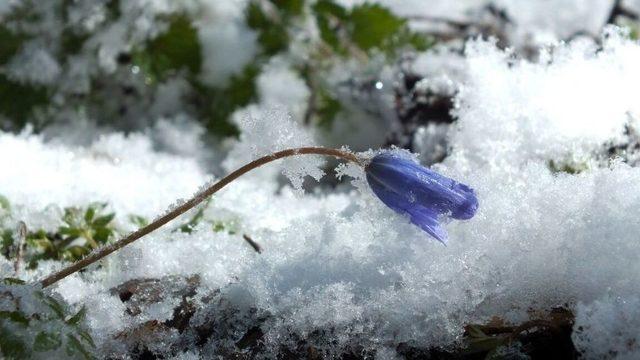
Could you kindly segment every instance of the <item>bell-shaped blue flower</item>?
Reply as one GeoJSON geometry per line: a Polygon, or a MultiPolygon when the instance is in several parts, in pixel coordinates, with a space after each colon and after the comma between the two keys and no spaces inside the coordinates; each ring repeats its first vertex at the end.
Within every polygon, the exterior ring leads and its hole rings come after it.
{"type": "Polygon", "coordinates": [[[366,178],[372,190],[382,202],[392,209],[401,214],[407,215],[412,223],[418,226],[441,242],[446,243],[447,239],[447,233],[440,221],[448,217],[460,220],[470,219],[474,216],[478,207],[478,201],[473,189],[452,179],[448,178],[422,166],[406,156],[392,152],[384,152],[375,156],[365,168],[366,178]]]}

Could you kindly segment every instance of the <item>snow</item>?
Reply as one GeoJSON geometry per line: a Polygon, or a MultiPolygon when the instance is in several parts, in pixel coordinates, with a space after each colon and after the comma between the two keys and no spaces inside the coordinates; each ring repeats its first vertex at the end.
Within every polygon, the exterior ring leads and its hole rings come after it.
{"type": "Polygon", "coordinates": [[[51,84],[57,79],[61,71],[60,66],[57,62],[47,50],[40,48],[43,46],[34,41],[24,47],[11,61],[7,66],[12,78],[24,83],[41,84],[51,84]]]}
{"type": "Polygon", "coordinates": [[[638,328],[638,320],[640,316],[638,312],[640,301],[637,296],[622,297],[611,294],[588,304],[580,303],[577,308],[577,314],[573,339],[578,349],[592,358],[601,358],[632,359],[637,358],[640,349],[637,340],[640,335],[638,328]]]}
{"type": "Polygon", "coordinates": [[[283,59],[274,58],[263,70],[257,80],[257,86],[259,95],[262,103],[268,106],[285,106],[292,118],[301,123],[303,120],[304,114],[307,109],[310,92],[303,80],[300,76],[293,71],[283,59]]]}
{"type": "Polygon", "coordinates": [[[253,60],[258,51],[257,36],[244,22],[244,11],[247,1],[202,1],[202,10],[200,18],[197,24],[199,37],[203,48],[203,80],[209,84],[217,86],[223,86],[227,83],[230,76],[240,73],[249,62],[253,60]]]}
{"type": "Polygon", "coordinates": [[[640,117],[640,106],[634,94],[640,74],[640,70],[636,65],[640,59],[640,47],[635,43],[621,38],[611,29],[605,38],[602,51],[598,51],[594,43],[580,41],[552,48],[537,62],[533,63],[512,58],[508,52],[497,51],[492,44],[480,41],[468,44],[467,57],[469,75],[462,87],[458,99],[458,125],[462,130],[452,136],[452,146],[458,151],[488,162],[500,161],[519,165],[525,160],[537,158],[550,160],[572,155],[578,157],[584,156],[608,141],[617,142],[622,140],[624,128],[627,124],[635,125],[640,117]]]}
{"type": "MultiPolygon", "coordinates": [[[[228,158],[224,161],[223,166],[230,171],[260,157],[268,155],[274,152],[291,148],[310,146],[315,146],[314,135],[293,120],[286,107],[276,102],[277,106],[270,103],[259,106],[251,106],[233,115],[241,133],[240,140],[231,148],[228,158]]],[[[292,182],[294,189],[301,190],[304,177],[308,175],[318,181],[323,177],[324,171],[320,168],[324,163],[324,159],[313,155],[301,158],[296,156],[285,159],[282,173],[292,182]]]]}
{"type": "Polygon", "coordinates": [[[25,134],[16,136],[5,133],[0,133],[0,148],[0,167],[11,170],[12,176],[1,177],[0,184],[1,193],[10,198],[13,203],[19,204],[27,217],[30,212],[42,212],[51,205],[59,207],[82,206],[95,201],[107,201],[115,212],[123,214],[135,214],[147,217],[153,216],[162,210],[176,198],[191,195],[206,178],[194,159],[163,153],[154,152],[150,138],[141,134],[125,136],[117,133],[103,136],[88,147],[70,146],[45,142],[41,136],[25,134]]]}

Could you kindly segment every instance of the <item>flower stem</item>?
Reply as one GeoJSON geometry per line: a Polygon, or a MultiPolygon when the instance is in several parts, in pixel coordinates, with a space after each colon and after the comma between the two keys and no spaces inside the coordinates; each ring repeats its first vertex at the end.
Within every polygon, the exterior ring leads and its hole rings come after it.
{"type": "Polygon", "coordinates": [[[364,162],[351,152],[336,149],[317,147],[302,147],[280,151],[257,159],[241,167],[207,188],[203,191],[199,192],[186,202],[172,209],[149,224],[133,232],[112,244],[103,247],[93,252],[86,257],[41,280],[40,283],[43,288],[47,287],[82,269],[150,233],[156,230],[200,203],[230,183],[244,174],[267,163],[286,157],[311,154],[320,155],[331,156],[356,163],[362,166],[364,162]]]}

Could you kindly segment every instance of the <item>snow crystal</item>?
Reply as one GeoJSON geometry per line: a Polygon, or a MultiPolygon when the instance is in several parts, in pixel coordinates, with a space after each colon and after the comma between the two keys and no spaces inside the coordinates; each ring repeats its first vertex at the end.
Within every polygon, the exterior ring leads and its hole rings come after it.
{"type": "MultiPolygon", "coordinates": [[[[257,158],[274,152],[291,148],[315,146],[314,138],[309,129],[304,128],[293,120],[290,114],[281,106],[265,105],[266,109],[259,106],[251,106],[235,114],[236,122],[241,132],[240,139],[233,147],[224,163],[224,167],[229,171],[233,170],[257,158]]],[[[325,174],[320,168],[326,160],[318,156],[305,155],[304,157],[296,156],[290,157],[283,160],[282,173],[289,179],[296,190],[301,190],[304,176],[310,176],[317,181],[325,174]]],[[[262,176],[267,173],[263,171],[262,176]]]]}

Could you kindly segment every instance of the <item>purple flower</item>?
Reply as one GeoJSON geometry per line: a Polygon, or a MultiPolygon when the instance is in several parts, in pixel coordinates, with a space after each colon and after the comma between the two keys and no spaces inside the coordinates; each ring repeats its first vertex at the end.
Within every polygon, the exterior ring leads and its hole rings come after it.
{"type": "Polygon", "coordinates": [[[440,223],[441,219],[448,217],[460,220],[470,219],[474,216],[478,207],[478,201],[473,190],[469,187],[437,173],[422,166],[405,156],[391,152],[383,152],[372,159],[365,169],[366,178],[371,188],[378,198],[389,207],[399,213],[407,215],[412,223],[418,226],[441,242],[446,243],[447,239],[447,233],[440,223]]]}

